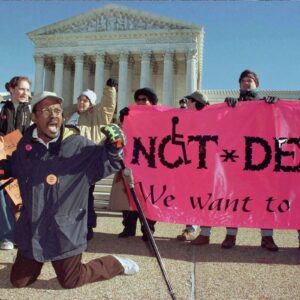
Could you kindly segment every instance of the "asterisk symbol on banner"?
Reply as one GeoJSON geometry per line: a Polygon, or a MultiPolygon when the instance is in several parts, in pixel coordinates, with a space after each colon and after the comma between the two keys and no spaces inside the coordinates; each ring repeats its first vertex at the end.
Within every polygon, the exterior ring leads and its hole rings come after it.
{"type": "Polygon", "coordinates": [[[237,150],[231,150],[231,151],[224,149],[223,148],[223,152],[226,154],[220,155],[220,156],[224,158],[223,162],[227,162],[229,160],[233,161],[231,162],[236,162],[235,158],[236,158],[240,157],[238,155],[234,155],[236,151],[237,150]]]}

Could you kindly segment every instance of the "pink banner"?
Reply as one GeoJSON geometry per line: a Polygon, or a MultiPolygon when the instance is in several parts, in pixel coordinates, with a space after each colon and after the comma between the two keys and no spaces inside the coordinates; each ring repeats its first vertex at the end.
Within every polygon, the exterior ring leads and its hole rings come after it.
{"type": "Polygon", "coordinates": [[[263,101],[240,102],[234,109],[224,104],[209,105],[200,111],[157,106],[131,106],[129,115],[125,119],[123,126],[127,139],[125,150],[125,163],[133,172],[136,192],[147,217],[158,221],[213,226],[300,229],[300,102],[281,100],[274,104],[268,104],[263,101]]]}

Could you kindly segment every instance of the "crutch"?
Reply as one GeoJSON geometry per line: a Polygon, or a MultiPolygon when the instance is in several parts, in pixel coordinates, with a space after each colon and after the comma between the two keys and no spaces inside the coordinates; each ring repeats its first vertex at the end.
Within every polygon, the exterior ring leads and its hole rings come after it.
{"type": "Polygon", "coordinates": [[[176,300],[175,294],[170,282],[169,278],[164,265],[160,254],[158,248],[154,239],[147,220],[145,216],[137,196],[135,191],[134,186],[133,178],[131,169],[125,167],[125,165],[122,159],[120,161],[121,166],[123,170],[123,174],[128,185],[133,199],[137,209],[142,225],[145,229],[145,232],[152,247],[159,265],[164,278],[168,288],[170,295],[173,300],[176,300]]]}

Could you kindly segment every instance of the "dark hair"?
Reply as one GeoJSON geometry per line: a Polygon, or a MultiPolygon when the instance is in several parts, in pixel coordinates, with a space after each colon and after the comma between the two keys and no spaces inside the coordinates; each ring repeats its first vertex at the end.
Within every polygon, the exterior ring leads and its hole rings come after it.
{"type": "Polygon", "coordinates": [[[24,76],[16,76],[14,77],[10,80],[10,81],[5,84],[5,87],[8,92],[10,92],[10,88],[14,88],[13,89],[22,81],[27,81],[31,87],[32,82],[28,77],[24,76]]]}
{"type": "Polygon", "coordinates": [[[204,104],[198,101],[197,100],[195,106],[197,110],[201,110],[202,109],[206,106],[209,105],[209,102],[207,102],[204,104]]]}
{"type": "Polygon", "coordinates": [[[195,103],[195,108],[198,110],[200,110],[204,108],[206,106],[211,104],[208,101],[204,100],[204,99],[200,101],[195,99],[195,98],[188,96],[187,95],[186,99],[190,99],[192,103],[195,103]]]}
{"type": "Polygon", "coordinates": [[[241,83],[241,80],[245,77],[249,77],[253,79],[256,83],[257,88],[259,85],[259,79],[256,73],[253,71],[246,69],[248,70],[244,70],[240,75],[239,79],[239,83],[241,83]]]}
{"type": "Polygon", "coordinates": [[[142,95],[146,96],[148,98],[152,105],[156,105],[158,101],[157,95],[156,94],[151,88],[145,87],[146,88],[142,88],[135,91],[134,98],[135,102],[137,102],[138,97],[142,95]]]}

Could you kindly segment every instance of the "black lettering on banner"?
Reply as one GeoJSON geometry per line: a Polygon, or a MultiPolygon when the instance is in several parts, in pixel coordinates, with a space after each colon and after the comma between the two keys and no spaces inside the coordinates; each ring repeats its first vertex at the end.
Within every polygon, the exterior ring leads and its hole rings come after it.
{"type": "Polygon", "coordinates": [[[171,135],[169,135],[164,138],[159,146],[158,153],[158,155],[162,164],[163,165],[170,169],[177,168],[183,163],[183,159],[179,156],[177,160],[176,159],[173,163],[167,161],[165,155],[165,148],[167,144],[171,141],[172,141],[171,135]]]}
{"type": "Polygon", "coordinates": [[[198,204],[201,210],[205,207],[210,200],[212,196],[212,193],[208,193],[208,197],[207,201],[203,204],[202,203],[201,197],[196,197],[197,200],[197,204],[196,202],[193,196],[190,197],[191,204],[193,209],[194,209],[198,206],[196,205],[198,204]]]}
{"type": "Polygon", "coordinates": [[[172,144],[176,145],[180,145],[182,148],[183,155],[184,159],[184,163],[187,164],[191,163],[191,160],[188,160],[187,156],[186,149],[184,141],[178,141],[177,138],[183,138],[184,136],[184,135],[176,133],[176,126],[179,122],[179,118],[177,117],[173,117],[172,120],[172,144]]]}
{"type": "Polygon", "coordinates": [[[251,198],[247,196],[243,199],[238,199],[218,198],[214,200],[212,200],[212,193],[208,193],[208,195],[207,200],[202,202],[202,197],[200,196],[195,197],[193,196],[190,197],[190,200],[192,208],[195,209],[198,207],[202,210],[207,206],[207,210],[226,211],[232,206],[231,212],[237,212],[239,208],[239,204],[243,202],[241,209],[241,211],[246,212],[250,212],[250,211],[247,206],[248,204],[251,200],[251,198]]]}
{"type": "Polygon", "coordinates": [[[274,197],[270,197],[265,201],[267,202],[267,206],[266,210],[269,212],[274,212],[273,208],[272,210],[271,207],[271,202],[272,202],[276,201],[272,198],[274,197]]]}
{"type": "Polygon", "coordinates": [[[163,138],[158,150],[158,155],[162,164],[163,165],[170,169],[177,168],[182,164],[184,163],[186,164],[190,164],[192,160],[188,160],[187,155],[185,142],[183,140],[179,140],[177,139],[181,139],[185,136],[182,134],[178,134],[176,131],[176,126],[179,122],[179,118],[176,116],[172,118],[172,135],[169,135],[164,138],[163,138]],[[181,146],[183,155],[183,160],[180,156],[173,162],[171,162],[167,161],[165,154],[165,150],[166,146],[170,141],[172,143],[170,144],[181,146]]]}
{"type": "Polygon", "coordinates": [[[155,155],[155,145],[157,137],[149,137],[150,143],[149,149],[149,153],[148,154],[144,146],[141,141],[141,138],[139,137],[134,137],[133,153],[133,157],[131,161],[132,164],[138,164],[139,166],[139,153],[141,152],[146,159],[148,164],[148,167],[152,168],[156,168],[155,155]]]}
{"type": "MultiPolygon", "coordinates": [[[[278,212],[282,213],[287,212],[290,208],[290,204],[289,200],[286,199],[282,201],[277,207],[278,212]]],[[[275,212],[275,210],[274,206],[276,206],[274,202],[274,204],[272,208],[271,207],[272,202],[276,201],[272,198],[274,197],[270,197],[266,200],[267,204],[266,210],[269,212],[275,212]]]]}
{"type": "Polygon", "coordinates": [[[267,141],[262,138],[258,137],[245,137],[245,165],[244,170],[248,170],[259,171],[265,169],[269,164],[271,160],[272,156],[272,151],[270,146],[267,141]],[[265,156],[261,163],[256,164],[253,164],[252,160],[253,158],[253,149],[252,144],[257,144],[261,146],[265,152],[265,156]]]}
{"type": "Polygon", "coordinates": [[[283,139],[285,144],[293,144],[297,145],[300,150],[300,138],[288,138],[290,139],[282,138],[274,138],[275,142],[275,164],[274,171],[278,172],[282,171],[287,172],[300,172],[300,161],[298,165],[290,166],[282,165],[282,157],[286,157],[291,156],[294,160],[295,156],[295,152],[293,151],[284,151],[281,149],[283,143],[280,143],[283,139]]]}
{"type": "Polygon", "coordinates": [[[289,210],[290,208],[290,204],[288,200],[283,200],[281,204],[279,204],[278,209],[279,212],[283,213],[289,210]]]}
{"type": "Polygon", "coordinates": [[[145,194],[145,190],[144,190],[142,182],[139,182],[138,184],[144,200],[146,202],[149,197],[152,204],[155,204],[162,199],[163,203],[165,207],[169,207],[171,206],[173,201],[175,198],[172,194],[166,195],[164,196],[167,190],[167,186],[165,185],[162,186],[162,190],[159,196],[155,198],[155,194],[154,189],[155,189],[154,185],[150,185],[150,191],[148,195],[145,194]]]}
{"type": "Polygon", "coordinates": [[[198,169],[207,169],[206,160],[206,146],[209,141],[211,141],[218,145],[218,136],[216,135],[204,135],[202,136],[199,135],[195,136],[188,136],[188,144],[191,142],[195,141],[199,142],[199,158],[198,169]]]}

